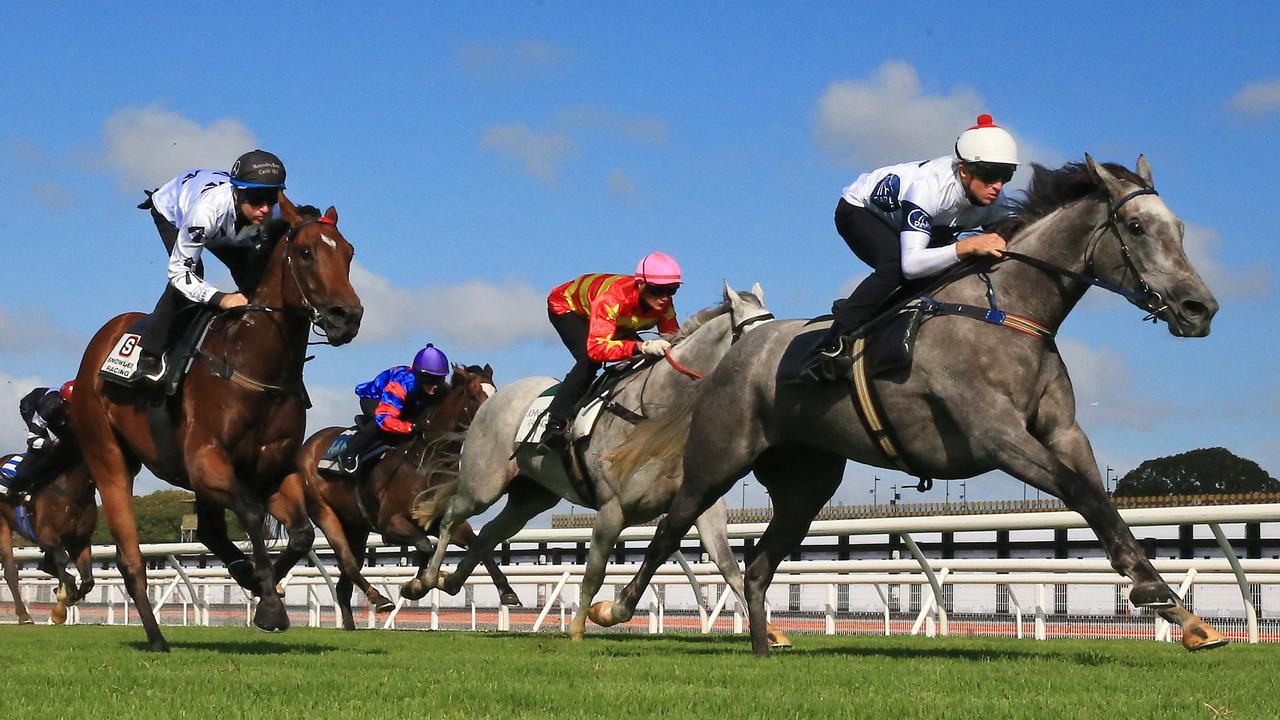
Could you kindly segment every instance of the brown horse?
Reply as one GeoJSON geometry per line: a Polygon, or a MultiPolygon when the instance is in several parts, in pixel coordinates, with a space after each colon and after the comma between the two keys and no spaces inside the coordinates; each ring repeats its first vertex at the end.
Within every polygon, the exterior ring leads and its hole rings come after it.
{"type": "Polygon", "coordinates": [[[105,384],[97,373],[119,336],[143,316],[135,312],[113,318],[95,335],[87,349],[77,377],[77,398],[71,409],[72,422],[88,465],[98,487],[110,529],[117,542],[119,568],[146,631],[151,651],[168,651],[146,592],[145,566],[139,549],[132,497],[133,479],[141,464],[169,483],[195,491],[201,520],[209,519],[221,538],[207,537],[206,542],[229,544],[220,508],[231,508],[247,531],[253,548],[253,563],[241,563],[241,576],[251,571],[261,599],[253,620],[256,627],[268,631],[286,631],[290,622],[275,583],[263,535],[266,502],[289,471],[305,427],[305,397],[301,379],[308,337],[313,325],[322,329],[330,345],[344,345],[356,336],[364,309],[348,278],[353,249],[337,228],[337,211],[331,206],[319,220],[303,221],[292,203],[280,194],[281,221],[269,223],[266,236],[275,243],[253,287],[242,287],[250,299],[250,305],[221,313],[210,326],[202,349],[185,380],[180,397],[175,400],[173,433],[175,452],[169,453],[154,439],[148,420],[149,391],[105,384]]]}
{"type": "MultiPolygon", "coordinates": [[[[97,524],[97,510],[92,479],[86,467],[78,462],[35,492],[27,507],[32,517],[32,528],[37,544],[45,554],[38,568],[59,580],[58,602],[51,617],[56,625],[66,621],[67,605],[76,605],[94,586],[92,570],[91,537],[97,524]],[[73,560],[81,578],[78,586],[66,568],[73,560]]],[[[22,601],[18,586],[18,574],[13,555],[12,532],[18,527],[16,502],[0,497],[0,562],[3,566],[4,576],[11,593],[20,624],[30,624],[34,622],[22,601]]],[[[7,462],[13,455],[0,456],[0,464],[7,462]]]]}
{"type": "MultiPolygon", "coordinates": [[[[399,447],[389,450],[359,483],[325,476],[317,471],[317,463],[344,427],[328,427],[312,435],[298,452],[297,471],[288,477],[273,502],[284,495],[305,499],[307,513],[324,532],[337,557],[342,576],[337,585],[336,596],[345,630],[355,629],[351,606],[352,585],[360,588],[376,611],[388,611],[395,606],[360,574],[369,534],[375,530],[388,542],[415,546],[419,556],[419,575],[401,587],[402,597],[415,600],[424,596],[428,589],[421,580],[434,546],[429,535],[438,531],[439,513],[414,514],[414,508],[423,497],[456,480],[456,465],[464,431],[479,407],[494,390],[491,367],[455,367],[448,392],[438,405],[425,409],[414,422],[427,429],[399,447]]],[[[518,597],[491,556],[484,561],[504,605],[520,605],[518,597]]],[[[468,548],[475,537],[473,529],[464,523],[452,533],[452,543],[468,548]]]]}

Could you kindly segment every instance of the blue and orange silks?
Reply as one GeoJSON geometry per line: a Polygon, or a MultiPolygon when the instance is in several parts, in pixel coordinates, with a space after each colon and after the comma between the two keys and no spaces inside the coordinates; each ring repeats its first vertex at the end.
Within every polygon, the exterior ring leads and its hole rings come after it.
{"type": "Polygon", "coordinates": [[[406,414],[406,402],[418,385],[411,367],[401,365],[392,367],[378,375],[375,379],[357,386],[354,391],[359,397],[377,399],[379,403],[375,410],[375,420],[382,431],[393,434],[404,435],[412,432],[413,424],[401,418],[406,414]]]}

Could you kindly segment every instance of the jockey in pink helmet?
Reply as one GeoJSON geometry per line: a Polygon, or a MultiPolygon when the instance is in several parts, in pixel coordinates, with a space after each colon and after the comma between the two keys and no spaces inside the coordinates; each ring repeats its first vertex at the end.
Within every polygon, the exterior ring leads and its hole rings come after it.
{"type": "Polygon", "coordinates": [[[575,406],[589,387],[596,373],[604,363],[624,360],[638,354],[662,356],[671,345],[667,340],[660,338],[644,341],[637,339],[638,332],[656,327],[660,334],[670,334],[678,330],[673,298],[682,281],[681,269],[673,257],[661,252],[652,252],[639,261],[634,275],[610,274],[587,274],[557,286],[548,296],[548,314],[550,321],[575,360],[575,364],[559,387],[548,409],[548,423],[539,447],[544,450],[563,449],[567,425],[575,406]]]}

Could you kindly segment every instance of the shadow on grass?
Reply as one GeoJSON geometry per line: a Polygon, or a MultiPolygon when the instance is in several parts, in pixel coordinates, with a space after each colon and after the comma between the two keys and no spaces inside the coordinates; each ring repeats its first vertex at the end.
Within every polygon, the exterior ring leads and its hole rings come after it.
{"type": "MultiPolygon", "coordinates": [[[[176,652],[187,650],[200,650],[237,655],[317,655],[334,652],[359,655],[385,655],[387,651],[380,649],[356,648],[349,646],[325,645],[310,643],[275,643],[259,640],[257,641],[183,641],[171,642],[171,649],[176,652]]],[[[125,645],[140,651],[148,651],[149,645],[144,641],[124,643],[125,645]]]]}
{"type": "MultiPolygon", "coordinates": [[[[1147,667],[1153,665],[1145,659],[1122,655],[1118,656],[1099,650],[1062,649],[1041,645],[1026,650],[995,647],[958,647],[946,644],[947,640],[935,640],[940,644],[931,646],[916,644],[909,646],[894,645],[880,639],[860,640],[850,638],[848,645],[806,647],[806,638],[819,636],[794,635],[797,648],[774,650],[773,657],[839,657],[856,658],[879,657],[902,661],[934,659],[974,662],[1011,662],[1044,661],[1086,667],[1112,666],[1147,667]]],[[[662,652],[699,656],[750,656],[750,642],[746,636],[680,634],[658,635],[601,632],[588,634],[581,647],[589,649],[596,646],[600,652],[613,656],[636,656],[662,652]]],[[[514,637],[538,639],[549,645],[572,642],[564,635],[550,636],[541,634],[489,632],[482,635],[487,639],[509,640],[514,637]]]]}

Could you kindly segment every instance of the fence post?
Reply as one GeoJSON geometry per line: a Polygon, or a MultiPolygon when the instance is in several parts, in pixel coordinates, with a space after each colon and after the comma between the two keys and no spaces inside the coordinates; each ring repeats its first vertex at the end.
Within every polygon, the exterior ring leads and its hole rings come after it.
{"type": "Polygon", "coordinates": [[[1245,610],[1248,630],[1248,643],[1253,644],[1259,643],[1259,637],[1257,613],[1253,603],[1246,576],[1235,552],[1218,523],[1209,523],[1209,526],[1228,561],[1235,575],[1241,592],[1245,610]]]}
{"type": "Polygon", "coordinates": [[[837,598],[837,593],[835,584],[827,584],[827,592],[825,612],[825,635],[835,635],[835,617],[837,598]]]}
{"type": "Polygon", "coordinates": [[[1045,612],[1046,597],[1045,585],[1042,583],[1037,585],[1036,601],[1035,640],[1045,640],[1047,636],[1045,612]]]}

